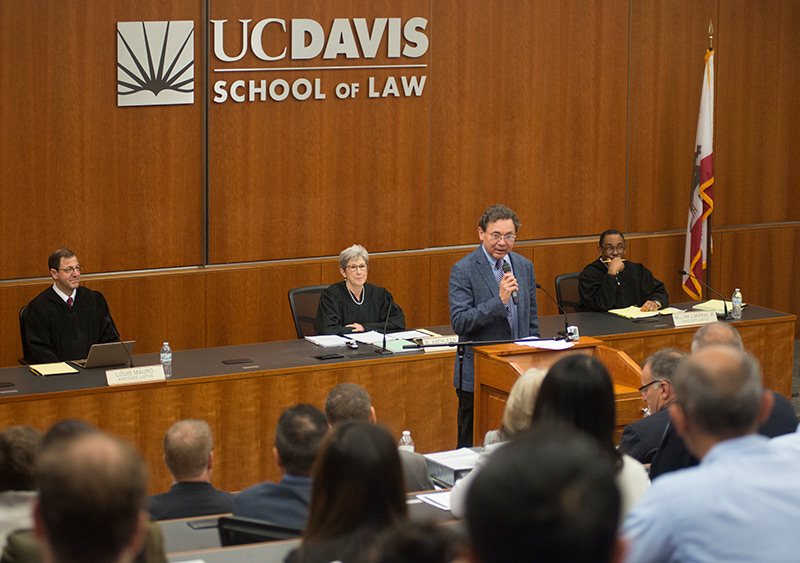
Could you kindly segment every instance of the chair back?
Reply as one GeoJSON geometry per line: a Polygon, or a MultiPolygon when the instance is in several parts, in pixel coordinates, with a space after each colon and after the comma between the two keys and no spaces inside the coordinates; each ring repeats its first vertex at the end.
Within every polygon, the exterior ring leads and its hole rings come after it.
{"type": "Polygon", "coordinates": [[[29,352],[25,326],[26,319],[29,313],[28,306],[26,305],[19,310],[19,325],[23,356],[17,360],[23,365],[28,365],[29,352]]]}
{"type": "Polygon", "coordinates": [[[291,289],[288,294],[292,314],[297,336],[300,340],[306,336],[313,336],[318,334],[318,328],[316,322],[316,318],[318,306],[321,294],[329,285],[318,285],[295,288],[291,289]]]}
{"type": "Polygon", "coordinates": [[[574,272],[559,275],[555,279],[556,296],[559,304],[567,313],[578,311],[580,301],[579,282],[579,272],[574,272]]]}
{"type": "Polygon", "coordinates": [[[279,525],[267,521],[243,517],[231,516],[221,516],[218,522],[218,530],[222,547],[228,546],[300,538],[302,530],[279,525]]]}

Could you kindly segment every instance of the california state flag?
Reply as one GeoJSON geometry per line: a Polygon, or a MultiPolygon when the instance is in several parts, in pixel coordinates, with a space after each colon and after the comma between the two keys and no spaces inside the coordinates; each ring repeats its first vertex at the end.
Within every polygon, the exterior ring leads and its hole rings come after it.
{"type": "MultiPolygon", "coordinates": [[[[714,51],[710,48],[706,54],[700,108],[696,136],[695,161],[690,200],[684,260],[684,269],[703,281],[703,272],[706,268],[707,259],[711,246],[711,239],[707,220],[713,209],[713,186],[714,182],[713,161],[714,95],[714,51]]],[[[700,283],[688,276],[683,276],[683,290],[696,301],[702,298],[702,289],[700,283]]]]}

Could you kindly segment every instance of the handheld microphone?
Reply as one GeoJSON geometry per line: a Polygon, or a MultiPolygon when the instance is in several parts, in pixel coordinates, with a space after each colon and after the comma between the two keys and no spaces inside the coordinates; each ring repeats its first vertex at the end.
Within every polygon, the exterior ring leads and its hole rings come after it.
{"type": "Polygon", "coordinates": [[[682,269],[678,271],[679,274],[693,278],[709,290],[721,298],[723,303],[724,309],[724,316],[720,318],[726,320],[730,320],[733,318],[727,308],[727,303],[724,297],[718,292],[709,285],[704,282],[695,276],[685,270],[682,269]]]}
{"type": "Polygon", "coordinates": [[[572,327],[576,329],[572,332],[569,326],[567,313],[553,296],[538,283],[536,283],[536,288],[543,291],[553,303],[555,303],[558,309],[564,315],[565,329],[566,330],[558,332],[559,339],[563,339],[568,342],[570,341],[577,340],[576,336],[577,334],[577,327],[572,327]]]}
{"type": "Polygon", "coordinates": [[[108,323],[117,339],[120,343],[128,356],[129,360],[129,367],[134,367],[132,357],[130,353],[121,338],[110,316],[106,316],[105,319],[108,323]]]}
{"type": "MultiPolygon", "coordinates": [[[[514,305],[519,305],[518,294],[517,290],[513,290],[511,295],[514,305]]],[[[509,273],[511,272],[511,268],[509,264],[508,263],[504,261],[502,267],[503,272],[505,273],[509,273]]]]}
{"type": "Polygon", "coordinates": [[[383,334],[383,341],[382,348],[376,350],[375,353],[382,355],[389,355],[393,353],[391,350],[387,350],[386,345],[386,333],[388,326],[389,319],[391,312],[393,304],[393,299],[390,293],[389,296],[389,305],[384,325],[383,334]]]}

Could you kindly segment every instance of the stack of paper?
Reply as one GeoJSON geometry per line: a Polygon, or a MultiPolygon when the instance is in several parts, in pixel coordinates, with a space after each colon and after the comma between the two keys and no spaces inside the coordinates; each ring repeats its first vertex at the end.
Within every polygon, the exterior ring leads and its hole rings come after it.
{"type": "Polygon", "coordinates": [[[315,336],[306,336],[305,340],[315,344],[324,348],[339,347],[346,346],[348,339],[342,337],[337,335],[319,335],[315,336]]]}
{"type": "MultiPolygon", "coordinates": [[[[702,303],[697,304],[692,307],[695,309],[702,310],[713,311],[719,314],[724,314],[725,310],[725,306],[722,300],[713,299],[702,303]]],[[[732,310],[732,301],[726,301],[724,302],[727,306],[727,310],[730,311],[732,310]]],[[[744,308],[745,303],[741,304],[744,308]]]]}

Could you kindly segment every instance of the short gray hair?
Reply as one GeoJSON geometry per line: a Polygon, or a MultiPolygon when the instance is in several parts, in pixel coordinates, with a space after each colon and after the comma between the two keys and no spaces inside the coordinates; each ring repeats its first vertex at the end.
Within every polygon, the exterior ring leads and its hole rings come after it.
{"type": "Polygon", "coordinates": [[[687,354],[674,348],[666,348],[656,352],[647,358],[641,367],[643,368],[649,365],[654,380],[666,381],[671,383],[674,375],[680,363],[687,354]]]}
{"type": "Polygon", "coordinates": [[[687,357],[678,367],[673,382],[677,400],[685,414],[698,428],[715,437],[726,439],[743,435],[752,431],[756,425],[763,393],[759,362],[750,355],[729,346],[710,346],[697,354],[687,357]]]}
{"type": "Polygon", "coordinates": [[[740,335],[736,329],[731,324],[720,322],[714,322],[702,326],[697,330],[692,340],[691,349],[693,353],[707,346],[714,345],[724,345],[733,347],[740,351],[744,350],[743,343],[740,335]]]}
{"type": "Polygon", "coordinates": [[[366,249],[362,246],[356,244],[342,251],[339,256],[339,264],[341,269],[345,270],[347,265],[352,261],[360,258],[364,260],[367,265],[369,264],[369,255],[366,249]]]}

